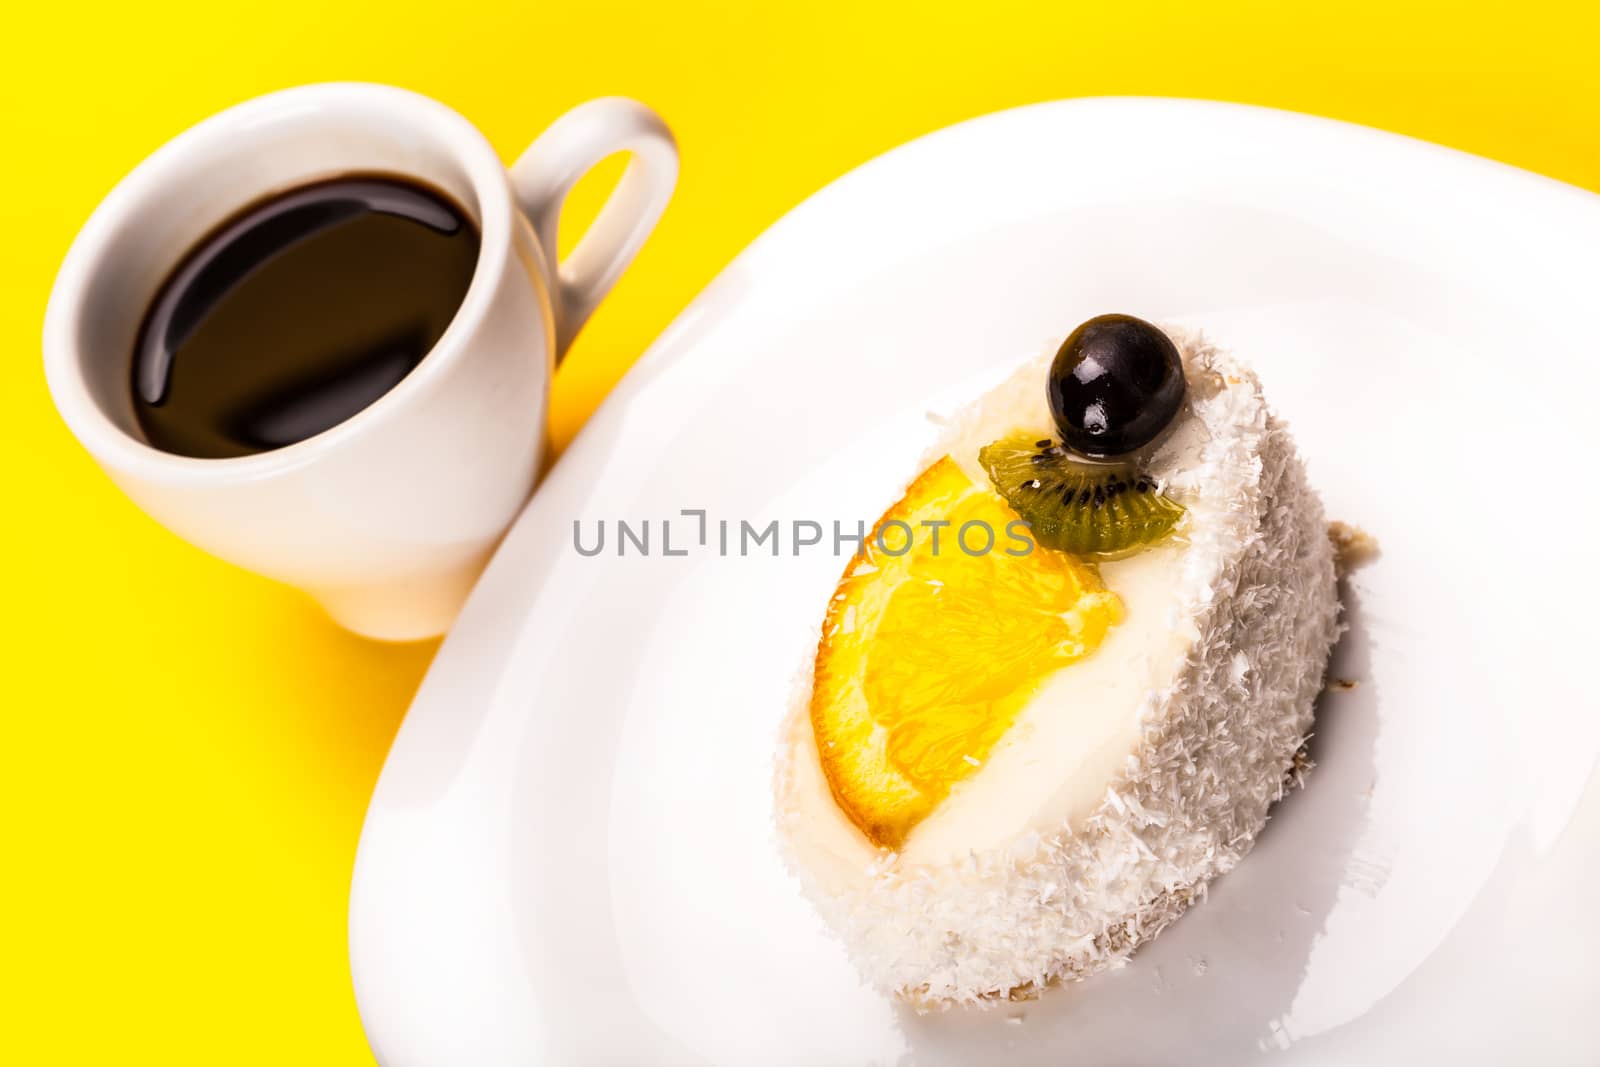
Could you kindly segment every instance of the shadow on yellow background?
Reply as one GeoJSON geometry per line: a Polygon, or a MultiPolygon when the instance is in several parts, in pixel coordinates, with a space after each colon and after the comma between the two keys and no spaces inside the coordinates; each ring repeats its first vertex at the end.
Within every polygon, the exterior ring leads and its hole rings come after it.
{"type": "MultiPolygon", "coordinates": [[[[788,207],[845,170],[918,134],[991,110],[1054,97],[1119,93],[1210,97],[1292,108],[1401,131],[1600,189],[1600,69],[1591,56],[1600,21],[1592,4],[1398,6],[1358,0],[1332,12],[1305,5],[1148,0],[1143,4],[923,5],[683,3],[394,2],[369,8],[285,0],[270,4],[34,4],[11,16],[4,93],[0,426],[4,428],[6,590],[0,740],[6,861],[0,887],[0,1063],[370,1064],[348,982],[344,903],[362,812],[391,737],[436,645],[382,647],[340,633],[303,597],[208,558],[157,528],[114,490],[60,426],[44,392],[37,338],[50,280],[76,229],[115,180],[166,139],[224,106],[289,84],[342,78],[394,82],[438,97],[477,122],[508,160],[561,111],[591,96],[622,92],[656,106],[676,129],[684,156],[680,191],[656,235],[580,340],[556,382],[553,433],[563,445],[652,338],[728,259],[788,207]]],[[[575,211],[590,213],[615,169],[586,185],[575,211]]]]}

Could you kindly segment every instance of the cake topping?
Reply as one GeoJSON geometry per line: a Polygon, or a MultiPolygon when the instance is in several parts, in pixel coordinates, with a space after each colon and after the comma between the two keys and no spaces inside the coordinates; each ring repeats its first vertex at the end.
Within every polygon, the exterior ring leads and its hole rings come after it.
{"type": "Polygon", "coordinates": [[[1049,407],[1064,444],[1082,455],[1101,458],[1125,455],[1150,443],[1175,419],[1185,395],[1185,377],[1177,348],[1164,332],[1150,323],[1128,315],[1108,314],[1085,321],[1067,337],[1055,356],[1047,380],[1049,407]]]}
{"type": "Polygon", "coordinates": [[[1083,556],[1114,556],[1165,538],[1185,512],[1183,507],[1164,496],[1152,478],[1125,463],[1089,463],[1073,459],[1062,447],[1049,440],[1036,441],[1028,434],[993,442],[979,450],[979,462],[988,473],[996,490],[1030,527],[1030,535],[1040,546],[1083,556]]]}
{"type": "Polygon", "coordinates": [[[1090,319],[1073,331],[1057,351],[1045,381],[1049,407],[1063,443],[1033,434],[1015,434],[981,448],[978,457],[998,493],[1030,525],[1033,538],[1042,546],[1077,555],[1115,557],[1164,538],[1180,521],[1185,509],[1163,495],[1155,479],[1136,465],[1136,453],[1159,437],[1178,415],[1186,390],[1182,361],[1175,345],[1159,328],[1131,316],[1111,314],[1090,319]]]}
{"type": "Polygon", "coordinates": [[[828,609],[816,658],[810,713],[822,769],[838,805],[875,846],[897,848],[957,783],[976,773],[1043,681],[1058,669],[1092,654],[1123,616],[1122,600],[1104,586],[1094,568],[1062,553],[1032,551],[1008,529],[1017,523],[1001,501],[946,456],[925,471],[880,520],[865,554],[851,562],[828,609]],[[986,552],[975,551],[985,530],[999,538],[986,552]],[[901,530],[880,541],[879,532],[891,527],[901,530]],[[942,528],[943,538],[927,536],[942,528]]]}

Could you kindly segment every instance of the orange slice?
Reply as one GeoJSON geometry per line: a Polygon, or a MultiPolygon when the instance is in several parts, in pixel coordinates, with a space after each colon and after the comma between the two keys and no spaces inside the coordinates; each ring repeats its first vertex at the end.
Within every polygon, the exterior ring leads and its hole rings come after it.
{"type": "Polygon", "coordinates": [[[1043,682],[1054,671],[1092,653],[1123,614],[1121,599],[1104,587],[1095,568],[1070,555],[1036,546],[1023,555],[1024,543],[1007,535],[1018,516],[989,488],[976,484],[947,456],[924,471],[879,520],[863,554],[851,559],[830,603],[815,661],[810,714],[824,774],[841,809],[877,846],[895,848],[964,779],[976,771],[1043,682]],[[957,538],[965,524],[976,522],[963,543],[957,538]]]}

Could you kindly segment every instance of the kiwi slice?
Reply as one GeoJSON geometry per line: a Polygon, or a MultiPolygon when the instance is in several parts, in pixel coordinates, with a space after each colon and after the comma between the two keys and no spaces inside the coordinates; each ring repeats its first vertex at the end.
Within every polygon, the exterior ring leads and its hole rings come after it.
{"type": "Polygon", "coordinates": [[[978,458],[998,492],[1029,526],[1032,537],[1039,545],[1079,555],[1114,556],[1162,539],[1170,533],[1186,510],[1159,492],[1152,479],[1128,463],[1087,462],[1073,457],[1054,440],[1013,435],[981,448],[978,458]]]}

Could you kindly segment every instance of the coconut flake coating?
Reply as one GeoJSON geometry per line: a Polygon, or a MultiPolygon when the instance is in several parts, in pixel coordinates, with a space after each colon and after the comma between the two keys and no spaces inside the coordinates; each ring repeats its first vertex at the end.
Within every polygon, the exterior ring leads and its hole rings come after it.
{"type": "MultiPolygon", "coordinates": [[[[1028,833],[949,863],[904,864],[896,853],[880,852],[852,889],[828,893],[791,848],[792,836],[805,833],[805,815],[779,803],[779,837],[804,888],[870,983],[925,1007],[988,1002],[1117,967],[1203,895],[1209,880],[1228,871],[1246,854],[1299,767],[1295,759],[1308,733],[1330,651],[1339,631],[1333,552],[1320,500],[1310,487],[1288,431],[1268,410],[1254,374],[1197,335],[1168,329],[1183,355],[1189,386],[1186,413],[1202,425],[1197,455],[1175,470],[1156,472],[1189,509],[1183,532],[1188,540],[1176,593],[1180,617],[1193,623],[1192,641],[1166,688],[1147,691],[1139,713],[1140,741],[1089,816],[1073,825],[1028,833]]],[[[1026,390],[1043,393],[1041,359],[952,419],[937,455],[951,448],[984,405],[1011,404],[1026,390]]],[[[797,746],[779,755],[780,798],[790,760],[810,755],[797,746]]],[[[804,716],[809,699],[809,671],[791,713],[804,716]]]]}

